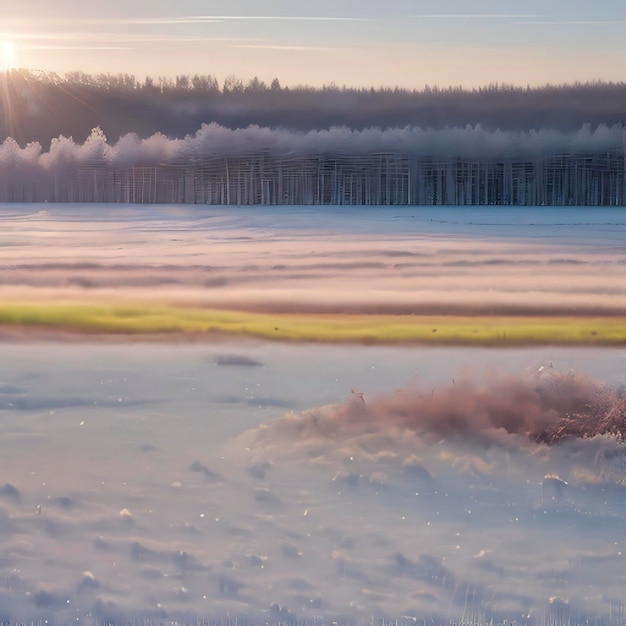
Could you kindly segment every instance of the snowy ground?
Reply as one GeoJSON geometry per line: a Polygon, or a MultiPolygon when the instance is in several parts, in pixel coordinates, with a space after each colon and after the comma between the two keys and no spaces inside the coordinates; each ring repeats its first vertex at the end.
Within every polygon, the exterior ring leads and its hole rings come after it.
{"type": "MultiPolygon", "coordinates": [[[[273,603],[300,618],[316,616],[327,621],[410,615],[440,621],[530,616],[541,619],[552,597],[568,601],[572,611],[601,615],[624,596],[624,447],[611,439],[569,441],[552,448],[494,430],[434,437],[383,422],[365,435],[349,425],[328,435],[289,421],[317,406],[359,402],[372,403],[378,396],[415,388],[449,403],[449,388],[472,376],[488,386],[505,371],[516,376],[549,364],[564,371],[585,369],[613,386],[624,384],[625,356],[621,350],[528,349],[520,350],[350,348],[227,343],[219,345],[4,345],[0,387],[2,479],[0,493],[2,541],[1,618],[7,619],[187,619],[233,615],[264,620],[273,603]],[[561,493],[543,490],[544,475],[556,474],[569,483],[561,493]]],[[[341,422],[340,407],[324,409],[341,422]]]]}
{"type": "Polygon", "coordinates": [[[384,208],[324,207],[229,207],[0,205],[0,297],[6,300],[17,298],[89,299],[114,296],[254,308],[293,310],[418,312],[435,310],[451,312],[513,310],[576,312],[626,312],[626,286],[622,280],[626,263],[626,221],[622,208],[569,209],[480,207],[388,207],[384,208]]]}
{"type": "MultiPolygon", "coordinates": [[[[618,623],[625,589],[626,448],[611,437],[570,439],[551,447],[494,425],[482,414],[496,406],[498,413],[549,419],[545,393],[559,393],[557,372],[585,372],[594,380],[580,382],[580,405],[603,405],[604,392],[626,385],[625,350],[542,348],[506,350],[290,345],[222,341],[215,344],[67,344],[37,341],[0,345],[0,622],[46,620],[50,623],[147,620],[166,623],[228,618],[258,623],[298,620],[367,622],[408,617],[437,623],[503,621],[562,623],[587,619],[618,623]],[[450,427],[410,420],[413,406],[425,406],[450,427]]],[[[302,209],[222,212],[159,207],[152,221],[143,209],[99,208],[100,221],[86,223],[80,208],[3,207],[2,270],[5,293],[77,288],[66,285],[32,284],[39,273],[52,272],[51,259],[95,259],[138,266],[141,286],[160,249],[159,265],[177,264],[181,278],[171,289],[182,289],[192,255],[218,255],[232,275],[245,276],[248,259],[286,249],[285,259],[311,239],[326,244],[329,259],[357,245],[360,253],[427,248],[435,272],[442,271],[446,251],[462,247],[464,261],[476,261],[498,249],[503,258],[519,246],[529,260],[536,251],[543,268],[569,268],[613,278],[594,292],[607,302],[623,301],[624,226],[621,212],[534,214],[533,218],[562,226],[535,226],[511,212],[471,213],[478,225],[459,223],[459,209],[448,209],[439,225],[415,209],[398,211],[333,214],[302,209]],[[16,266],[28,266],[18,281],[16,266]]],[[[522,265],[510,273],[525,281],[530,274],[548,297],[555,291],[522,265]]],[[[581,297],[587,283],[563,272],[561,283],[581,297]]],[[[380,275],[381,289],[392,269],[384,267],[380,275]]],[[[484,264],[469,277],[491,271],[484,264]]],[[[275,260],[254,262],[264,270],[275,260]]],[[[284,289],[300,285],[295,278],[284,289]]]]}

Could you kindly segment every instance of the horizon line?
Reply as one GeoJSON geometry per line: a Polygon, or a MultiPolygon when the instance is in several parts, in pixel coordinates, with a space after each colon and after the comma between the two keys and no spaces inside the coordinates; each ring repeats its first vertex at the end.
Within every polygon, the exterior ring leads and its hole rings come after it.
{"type": "MultiPolygon", "coordinates": [[[[28,74],[34,77],[56,78],[63,82],[72,83],[72,74],[79,74],[89,78],[110,77],[131,77],[135,79],[137,89],[149,78],[158,86],[158,80],[165,79],[170,82],[163,85],[167,89],[175,86],[175,80],[180,76],[191,78],[195,76],[213,78],[221,87],[227,78],[234,78],[242,82],[244,88],[256,78],[269,92],[272,81],[277,79],[281,90],[297,90],[301,89],[318,91],[329,90],[361,91],[366,90],[384,91],[391,90],[419,93],[431,91],[439,91],[460,90],[466,92],[495,89],[500,90],[512,89],[517,91],[526,90],[530,91],[551,88],[563,89],[577,87],[597,87],[604,86],[621,87],[626,86],[626,80],[622,79],[611,80],[601,79],[580,79],[575,81],[530,83],[518,83],[495,80],[471,87],[456,83],[443,84],[427,83],[423,86],[405,87],[398,85],[373,84],[357,86],[345,83],[339,84],[332,79],[317,86],[307,83],[286,83],[277,75],[268,81],[260,78],[256,75],[246,77],[232,72],[226,74],[222,77],[212,73],[185,72],[166,75],[158,75],[147,73],[140,75],[121,71],[93,72],[78,69],[70,70],[60,74],[55,71],[29,67],[0,68],[0,78],[4,75],[5,79],[10,74],[28,74]]],[[[260,47],[253,43],[243,45],[240,40],[234,47],[260,47]]],[[[72,47],[73,51],[83,49],[82,47],[72,47]]],[[[91,49],[95,46],[90,46],[86,49],[91,49]]],[[[119,47],[114,49],[128,49],[119,47]]],[[[193,92],[194,88],[187,91],[193,92]]]]}

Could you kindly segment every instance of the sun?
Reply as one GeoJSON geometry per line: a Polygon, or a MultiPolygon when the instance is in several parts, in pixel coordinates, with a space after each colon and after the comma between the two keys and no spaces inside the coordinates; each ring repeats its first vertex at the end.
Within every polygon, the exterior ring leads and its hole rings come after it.
{"type": "Polygon", "coordinates": [[[17,59],[15,43],[11,40],[6,38],[0,38],[0,71],[4,71],[13,69],[17,67],[17,59]]]}

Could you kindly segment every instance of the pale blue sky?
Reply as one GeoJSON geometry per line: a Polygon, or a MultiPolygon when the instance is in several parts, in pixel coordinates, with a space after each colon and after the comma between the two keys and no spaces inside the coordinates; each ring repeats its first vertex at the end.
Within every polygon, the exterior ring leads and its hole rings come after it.
{"type": "Polygon", "coordinates": [[[17,66],[63,73],[77,69],[89,72],[132,72],[139,77],[191,73],[211,73],[221,79],[232,73],[246,80],[256,75],[267,82],[277,75],[284,84],[343,84],[361,86],[397,85],[420,88],[426,84],[475,86],[495,82],[527,85],[593,80],[625,80],[626,69],[626,1],[620,0],[391,0],[384,2],[369,0],[318,0],[314,2],[275,0],[110,0],[96,4],[82,0],[0,0],[0,67],[17,66]]]}

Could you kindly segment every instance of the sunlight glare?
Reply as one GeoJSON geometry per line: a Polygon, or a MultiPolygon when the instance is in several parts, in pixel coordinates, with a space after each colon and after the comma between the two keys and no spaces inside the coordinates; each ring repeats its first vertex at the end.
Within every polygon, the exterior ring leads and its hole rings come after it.
{"type": "Polygon", "coordinates": [[[9,39],[2,38],[0,52],[0,71],[13,69],[17,66],[16,48],[14,42],[9,39]]]}

